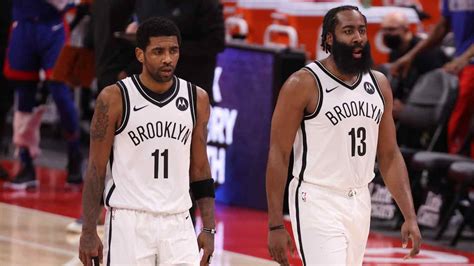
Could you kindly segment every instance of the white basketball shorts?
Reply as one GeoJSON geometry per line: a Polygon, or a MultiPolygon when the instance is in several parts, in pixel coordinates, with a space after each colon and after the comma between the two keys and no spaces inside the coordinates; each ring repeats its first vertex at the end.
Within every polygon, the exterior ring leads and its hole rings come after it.
{"type": "Polygon", "coordinates": [[[105,265],[199,265],[200,257],[197,243],[197,239],[190,216],[188,211],[182,213],[170,215],[156,214],[140,211],[113,208],[109,208],[107,212],[105,228],[104,249],[103,253],[105,265]]]}
{"type": "Polygon", "coordinates": [[[298,251],[304,265],[362,265],[364,253],[369,233],[371,207],[370,194],[367,187],[345,191],[325,188],[293,178],[289,188],[289,206],[292,228],[298,251]]]}

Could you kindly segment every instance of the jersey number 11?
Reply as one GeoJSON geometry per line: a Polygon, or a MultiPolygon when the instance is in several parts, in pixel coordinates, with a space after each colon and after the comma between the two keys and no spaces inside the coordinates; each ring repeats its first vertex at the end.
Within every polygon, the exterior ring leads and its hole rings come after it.
{"type": "Polygon", "coordinates": [[[157,149],[151,154],[154,158],[154,178],[157,179],[158,179],[160,162],[160,156],[163,157],[163,178],[166,179],[168,178],[168,149],[165,149],[160,155],[160,151],[157,149]]]}

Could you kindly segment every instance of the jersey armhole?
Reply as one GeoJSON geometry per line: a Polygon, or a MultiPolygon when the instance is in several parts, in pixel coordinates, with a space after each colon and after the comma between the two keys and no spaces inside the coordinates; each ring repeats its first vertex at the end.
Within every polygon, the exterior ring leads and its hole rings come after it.
{"type": "Polygon", "coordinates": [[[127,125],[130,113],[130,102],[127,90],[125,85],[122,81],[118,81],[117,84],[119,86],[122,98],[122,120],[120,125],[116,131],[115,130],[115,135],[117,135],[123,131],[126,126],[127,125]]]}
{"type": "Polygon", "coordinates": [[[385,108],[385,100],[381,90],[378,82],[371,69],[369,72],[369,73],[372,80],[380,97],[381,97],[382,102],[385,108]]]}
{"type": "Polygon", "coordinates": [[[187,87],[188,85],[188,92],[190,104],[190,110],[193,124],[193,128],[196,124],[197,116],[197,89],[195,85],[189,82],[188,81],[187,87]]]}
{"type": "Polygon", "coordinates": [[[306,66],[301,69],[308,71],[311,74],[315,80],[317,84],[317,88],[319,92],[319,96],[317,102],[317,104],[315,110],[311,113],[307,113],[305,112],[304,116],[304,120],[312,119],[313,118],[317,116],[321,108],[323,99],[323,92],[320,80],[319,79],[315,72],[310,68],[306,66]]]}

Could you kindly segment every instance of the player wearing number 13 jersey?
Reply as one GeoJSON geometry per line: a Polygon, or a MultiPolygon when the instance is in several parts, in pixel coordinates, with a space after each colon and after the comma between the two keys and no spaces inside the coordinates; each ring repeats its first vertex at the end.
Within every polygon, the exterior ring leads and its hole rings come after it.
{"type": "Polygon", "coordinates": [[[322,47],[324,51],[330,52],[330,57],[311,63],[291,76],[282,87],[273,116],[270,149],[267,171],[267,193],[269,217],[269,250],[273,259],[283,265],[289,265],[286,250],[291,244],[291,240],[283,225],[282,200],[291,150],[294,156],[291,182],[289,186],[289,205],[292,228],[300,257],[304,265],[362,265],[370,224],[371,205],[368,184],[374,176],[374,166],[376,158],[385,182],[404,215],[405,221],[402,227],[403,243],[412,238],[413,246],[409,256],[414,256],[419,252],[420,234],[416,221],[406,168],[396,142],[394,122],[392,116],[392,98],[390,86],[384,75],[370,69],[372,63],[366,30],[367,24],[365,16],[355,6],[339,6],[328,11],[323,20],[322,47]]]}
{"type": "Polygon", "coordinates": [[[105,261],[107,265],[207,265],[213,252],[215,228],[214,215],[214,186],[206,153],[207,125],[210,111],[209,100],[205,91],[173,75],[179,56],[180,33],[175,24],[169,20],[155,17],[143,22],[137,30],[136,58],[143,64],[142,73],[122,80],[115,85],[107,87],[99,94],[91,126],[91,138],[89,162],[83,194],[84,221],[79,250],[81,262],[90,266],[92,260],[105,261]],[[189,212],[191,206],[190,189],[199,206],[203,223],[203,231],[196,237],[189,212]],[[101,209],[100,201],[103,194],[107,210],[104,252],[96,230],[96,222],[101,209]],[[199,248],[204,250],[200,264],[199,248]]]}

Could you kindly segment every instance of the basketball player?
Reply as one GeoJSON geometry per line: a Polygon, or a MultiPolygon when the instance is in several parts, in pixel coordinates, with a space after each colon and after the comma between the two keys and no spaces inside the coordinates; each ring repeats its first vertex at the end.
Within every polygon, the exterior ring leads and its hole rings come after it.
{"type": "Polygon", "coordinates": [[[175,24],[167,19],[155,17],[144,22],[138,27],[136,56],[143,66],[141,74],[126,78],[104,89],[98,97],[91,127],[91,138],[89,162],[83,195],[84,222],[80,241],[79,254],[81,261],[86,265],[92,265],[92,260],[102,260],[105,255],[107,265],[200,265],[207,265],[213,252],[215,228],[214,217],[214,192],[206,150],[207,126],[210,110],[208,97],[205,91],[173,75],[179,56],[180,33],[175,24]],[[191,206],[189,187],[197,200],[203,222],[203,229],[197,240],[188,211],[191,206]],[[105,247],[103,256],[101,243],[96,230],[96,223],[101,210],[100,200],[103,192],[107,208],[105,247]],[[200,263],[198,246],[205,251],[200,263]]]}
{"type": "Polygon", "coordinates": [[[369,232],[371,206],[368,184],[374,176],[374,163],[376,157],[385,182],[406,219],[401,229],[403,246],[411,239],[413,247],[406,258],[414,256],[419,252],[421,236],[417,225],[406,168],[396,142],[394,124],[392,116],[392,93],[388,82],[384,75],[370,69],[372,63],[366,30],[367,26],[366,19],[355,6],[340,6],[329,11],[323,19],[322,48],[331,53],[327,58],[311,63],[291,76],[282,87],[273,117],[266,187],[269,212],[269,227],[268,246],[272,258],[282,265],[288,265],[287,248],[292,248],[291,239],[284,226],[282,208],[287,169],[293,144],[294,159],[293,176],[289,189],[289,200],[291,221],[297,248],[304,265],[361,265],[369,232]]]}

